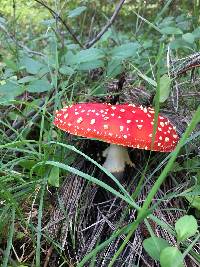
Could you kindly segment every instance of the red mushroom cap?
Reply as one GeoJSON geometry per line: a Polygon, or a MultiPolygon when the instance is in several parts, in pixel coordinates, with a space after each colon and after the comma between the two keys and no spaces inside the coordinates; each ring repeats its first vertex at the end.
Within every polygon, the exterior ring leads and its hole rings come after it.
{"type": "Polygon", "coordinates": [[[172,125],[168,119],[160,115],[158,117],[158,123],[153,146],[151,145],[152,143],[154,119],[154,109],[149,107],[137,106],[133,104],[122,104],[114,105],[103,103],[80,103],[78,104],[70,105],[56,112],[56,116],[54,120],[54,125],[63,130],[69,133],[80,136],[90,138],[95,138],[109,143],[148,150],[151,150],[165,152],[171,152],[175,148],[179,138],[176,131],[176,127],[172,125]]]}

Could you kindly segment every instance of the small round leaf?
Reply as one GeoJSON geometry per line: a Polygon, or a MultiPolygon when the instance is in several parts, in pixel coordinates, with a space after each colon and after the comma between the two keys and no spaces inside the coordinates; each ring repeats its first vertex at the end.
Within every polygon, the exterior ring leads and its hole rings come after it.
{"type": "Polygon", "coordinates": [[[155,260],[159,261],[160,257],[160,253],[164,248],[169,247],[169,244],[165,239],[156,237],[152,237],[145,239],[143,243],[143,246],[145,250],[149,255],[149,256],[155,260]]]}
{"type": "Polygon", "coordinates": [[[177,235],[178,242],[179,241],[183,241],[192,236],[195,235],[196,232],[198,228],[197,222],[193,215],[186,215],[177,220],[177,222],[175,224],[175,228],[177,235]]]}
{"type": "Polygon", "coordinates": [[[161,267],[184,267],[183,260],[183,256],[181,252],[175,247],[167,247],[162,250],[160,256],[160,263],[161,267]]]}

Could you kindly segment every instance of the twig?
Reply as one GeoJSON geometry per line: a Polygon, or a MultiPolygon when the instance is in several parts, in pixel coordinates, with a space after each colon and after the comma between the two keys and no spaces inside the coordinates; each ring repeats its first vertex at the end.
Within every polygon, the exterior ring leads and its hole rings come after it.
{"type": "Polygon", "coordinates": [[[49,263],[50,258],[53,251],[53,246],[49,246],[51,247],[48,249],[44,264],[44,267],[47,267],[49,263]]]}
{"type": "Polygon", "coordinates": [[[36,2],[44,7],[49,10],[49,11],[55,19],[59,20],[64,26],[70,34],[76,43],[79,44],[80,47],[83,48],[84,48],[84,47],[78,39],[71,28],[69,26],[56,12],[43,2],[38,0],[35,0],[35,2],[36,2]]]}
{"type": "Polygon", "coordinates": [[[122,7],[123,3],[124,5],[125,0],[121,0],[118,5],[117,5],[115,10],[112,16],[108,22],[97,35],[97,36],[86,45],[86,48],[89,48],[93,46],[103,35],[109,28],[114,22],[119,12],[122,7]]]}

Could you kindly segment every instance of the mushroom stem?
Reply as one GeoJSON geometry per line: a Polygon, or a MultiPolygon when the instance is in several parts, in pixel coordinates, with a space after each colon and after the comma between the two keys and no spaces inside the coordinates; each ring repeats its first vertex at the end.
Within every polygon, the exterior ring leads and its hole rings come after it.
{"type": "Polygon", "coordinates": [[[103,151],[103,157],[106,157],[106,159],[103,165],[104,169],[105,168],[112,173],[121,172],[123,172],[125,168],[126,163],[127,164],[131,166],[134,166],[134,164],[131,160],[129,156],[128,151],[126,147],[120,145],[110,144],[110,146],[103,151]]]}

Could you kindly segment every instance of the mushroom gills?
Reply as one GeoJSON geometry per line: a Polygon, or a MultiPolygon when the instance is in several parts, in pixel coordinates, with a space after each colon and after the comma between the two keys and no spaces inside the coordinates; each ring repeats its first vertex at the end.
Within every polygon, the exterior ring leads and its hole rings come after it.
{"type": "Polygon", "coordinates": [[[109,171],[109,172],[114,173],[123,172],[126,164],[132,166],[130,167],[134,167],[135,166],[133,162],[131,160],[129,156],[128,151],[126,147],[120,145],[110,144],[110,146],[103,151],[103,157],[106,157],[106,159],[103,165],[103,167],[109,171]]]}

